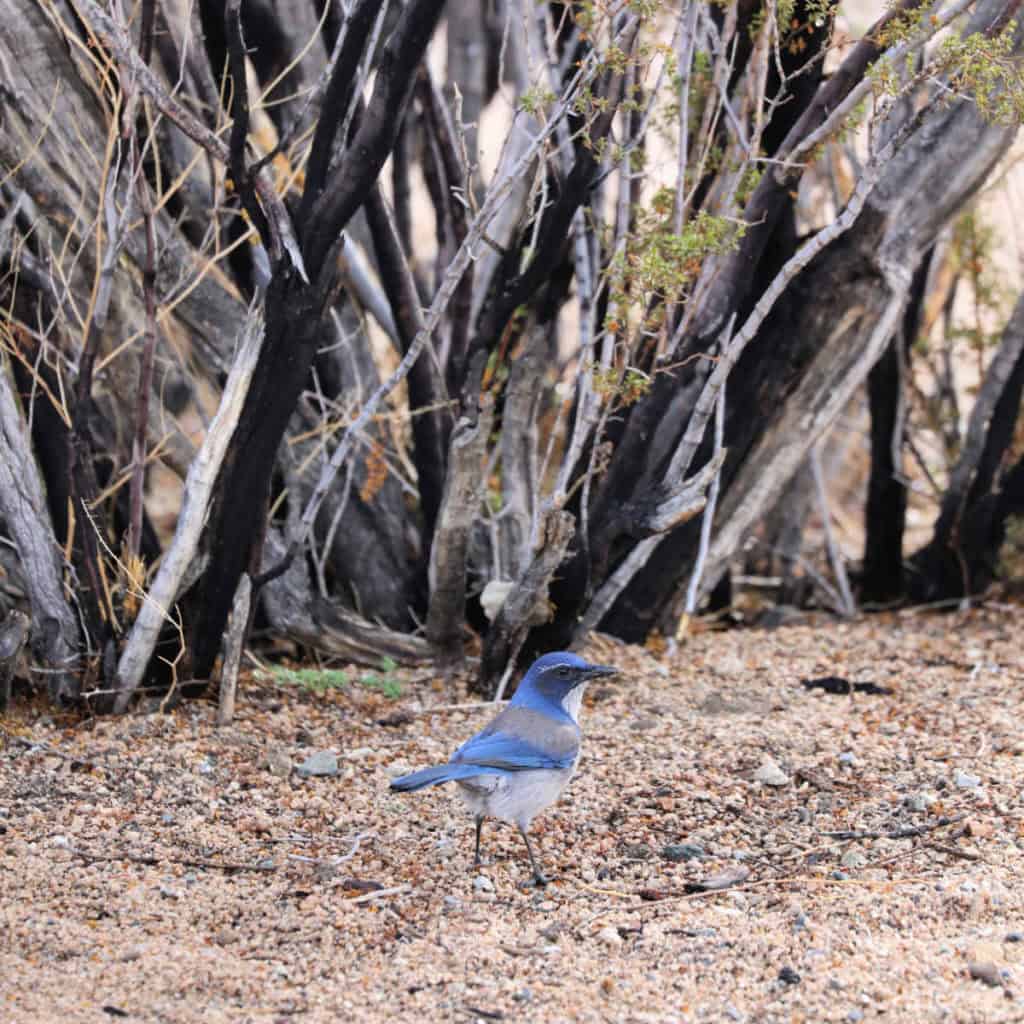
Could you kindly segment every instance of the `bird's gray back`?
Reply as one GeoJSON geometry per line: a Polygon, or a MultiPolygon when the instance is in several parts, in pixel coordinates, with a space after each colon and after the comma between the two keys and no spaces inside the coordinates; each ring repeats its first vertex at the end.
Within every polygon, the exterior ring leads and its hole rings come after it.
{"type": "Polygon", "coordinates": [[[452,756],[451,761],[456,763],[465,760],[472,760],[471,754],[467,759],[463,753],[476,739],[498,733],[524,738],[540,753],[557,761],[574,760],[579,752],[581,736],[580,728],[571,721],[555,719],[533,709],[507,705],[487,727],[465,744],[452,756]]]}

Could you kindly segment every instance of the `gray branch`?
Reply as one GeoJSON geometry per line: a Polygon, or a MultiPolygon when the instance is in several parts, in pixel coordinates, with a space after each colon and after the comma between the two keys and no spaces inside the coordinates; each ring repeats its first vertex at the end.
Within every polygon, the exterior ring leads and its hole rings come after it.
{"type": "Polygon", "coordinates": [[[15,391],[8,357],[5,351],[0,356],[0,510],[22,563],[32,616],[34,645],[47,667],[54,670],[50,678],[50,694],[53,699],[72,699],[78,695],[78,683],[74,674],[79,656],[79,633],[75,615],[66,598],[62,577],[62,561],[45,497],[45,488],[32,452],[31,439],[15,391]]]}

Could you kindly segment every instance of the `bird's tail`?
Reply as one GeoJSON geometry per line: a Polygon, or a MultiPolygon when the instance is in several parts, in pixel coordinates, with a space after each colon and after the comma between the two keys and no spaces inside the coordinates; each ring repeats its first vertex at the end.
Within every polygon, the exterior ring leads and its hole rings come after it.
{"type": "Polygon", "coordinates": [[[430,786],[486,774],[499,774],[496,770],[486,766],[467,764],[449,764],[430,767],[390,781],[390,788],[402,792],[413,792],[430,786]]]}

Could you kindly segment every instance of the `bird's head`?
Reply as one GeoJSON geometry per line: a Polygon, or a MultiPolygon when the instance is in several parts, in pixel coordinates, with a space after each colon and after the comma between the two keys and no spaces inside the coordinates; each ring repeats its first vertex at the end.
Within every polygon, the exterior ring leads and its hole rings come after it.
{"type": "Polygon", "coordinates": [[[609,666],[591,664],[571,652],[554,652],[542,656],[533,663],[521,681],[512,700],[511,704],[547,711],[553,706],[559,708],[576,720],[585,684],[595,678],[617,674],[618,670],[609,666]]]}

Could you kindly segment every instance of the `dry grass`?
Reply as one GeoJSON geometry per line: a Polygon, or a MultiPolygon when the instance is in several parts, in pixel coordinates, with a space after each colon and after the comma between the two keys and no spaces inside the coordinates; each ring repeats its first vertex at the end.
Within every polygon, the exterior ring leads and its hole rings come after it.
{"type": "Polygon", "coordinates": [[[484,836],[490,865],[473,873],[471,826],[450,791],[399,798],[386,790],[391,774],[440,759],[487,719],[487,710],[423,712],[418,701],[447,704],[465,697],[421,681],[396,703],[362,687],[321,695],[243,680],[238,724],[218,733],[212,707],[190,704],[169,715],[76,723],[6,719],[0,774],[0,901],[6,928],[0,955],[0,1015],[7,1021],[336,1021],[978,1021],[1022,1020],[1024,897],[1021,890],[1024,644],[1014,612],[989,610],[958,617],[888,617],[847,626],[824,622],[777,630],[700,634],[668,665],[643,650],[599,642],[591,652],[624,668],[624,677],[587,698],[585,759],[565,799],[534,825],[541,856],[560,879],[543,892],[521,890],[528,868],[515,830],[491,825],[484,836]],[[893,688],[892,695],[838,696],[804,690],[801,679],[834,674],[893,688]],[[301,780],[288,766],[325,747],[340,752],[338,777],[301,780]],[[688,893],[686,887],[724,872],[747,880],[721,893],[688,893]],[[767,755],[792,781],[774,789],[755,780],[767,755]],[[701,845],[705,857],[675,864],[662,856],[665,846],[701,845]],[[976,789],[957,786],[957,771],[981,777],[976,789]],[[878,837],[847,840],[826,835],[844,829],[878,837]]]}

